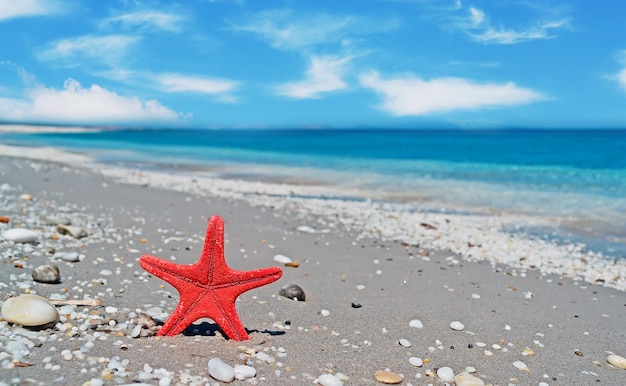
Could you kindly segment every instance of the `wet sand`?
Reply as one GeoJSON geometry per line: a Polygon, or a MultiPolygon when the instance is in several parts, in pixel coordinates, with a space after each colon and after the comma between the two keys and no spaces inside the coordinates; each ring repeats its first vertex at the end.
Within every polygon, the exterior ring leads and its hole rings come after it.
{"type": "MultiPolygon", "coordinates": [[[[295,211],[292,206],[262,206],[236,196],[229,198],[121,183],[115,179],[61,164],[0,157],[0,184],[8,184],[2,192],[3,214],[11,218],[0,230],[20,226],[54,235],[55,229],[37,224],[41,216],[62,215],[89,229],[90,236],[79,240],[44,238],[26,254],[21,246],[0,240],[2,295],[24,293],[20,283],[30,284],[29,291],[45,297],[63,293],[82,300],[85,296],[102,299],[102,307],[88,307],[85,313],[116,320],[115,325],[98,330],[71,331],[83,321],[67,319],[64,332],[58,326],[39,332],[38,342],[17,365],[8,358],[1,362],[0,379],[7,384],[75,384],[103,380],[106,384],[159,383],[158,377],[149,378],[143,364],[165,369],[172,384],[202,384],[217,382],[208,375],[207,362],[215,356],[232,365],[250,362],[257,370],[256,378],[243,382],[269,385],[310,384],[323,373],[341,373],[348,377],[344,384],[362,385],[375,384],[374,371],[386,369],[405,376],[402,385],[444,384],[434,374],[439,368],[448,366],[457,374],[472,366],[485,384],[502,385],[554,385],[623,384],[626,379],[626,371],[609,366],[605,359],[612,352],[626,357],[626,294],[618,290],[524,268],[515,268],[488,261],[469,262],[458,255],[370,237],[325,216],[295,211]],[[226,223],[226,261],[233,269],[246,270],[277,265],[272,258],[281,253],[300,263],[299,268],[285,267],[280,281],[245,293],[237,303],[238,313],[251,338],[246,342],[228,341],[209,319],[185,336],[130,338],[134,314],[156,306],[169,314],[177,304],[178,294],[172,287],[142,270],[137,261],[143,253],[189,265],[198,260],[209,216],[221,215],[226,223]],[[62,284],[40,284],[28,278],[33,267],[51,261],[42,248],[49,247],[84,254],[82,261],[71,263],[56,261],[64,278],[62,284]],[[286,284],[297,284],[305,290],[307,300],[300,303],[277,295],[286,284]],[[62,350],[76,350],[92,339],[94,346],[66,361],[62,350]],[[123,372],[106,370],[114,357],[128,361],[123,372]],[[268,353],[275,360],[269,363],[254,356],[251,350],[268,353]],[[411,355],[427,362],[420,368],[408,363],[411,355]],[[458,332],[449,327],[452,321],[460,321],[466,328],[458,332]],[[521,371],[511,364],[522,360],[529,368],[521,371]],[[409,327],[410,320],[421,320],[424,328],[409,327]],[[313,233],[298,231],[302,225],[317,230],[313,233]],[[32,202],[18,198],[23,194],[33,195],[32,202]],[[116,307],[117,313],[106,313],[104,307],[116,307]],[[399,339],[408,339],[410,347],[399,345],[399,339]]],[[[0,342],[5,346],[18,327],[8,324],[1,329],[0,342]]]]}

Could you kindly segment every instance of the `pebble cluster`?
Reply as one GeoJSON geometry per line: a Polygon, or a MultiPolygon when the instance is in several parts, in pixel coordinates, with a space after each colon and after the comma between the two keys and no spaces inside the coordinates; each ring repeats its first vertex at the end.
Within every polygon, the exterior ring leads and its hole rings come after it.
{"type": "MultiPolygon", "coordinates": [[[[50,354],[42,359],[42,367],[61,380],[65,363],[80,363],[88,385],[122,384],[197,385],[242,382],[253,384],[272,384],[272,379],[287,377],[325,386],[361,383],[361,378],[345,374],[330,364],[321,365],[318,374],[289,375],[288,349],[265,345],[240,346],[238,358],[210,357],[203,369],[168,369],[144,363],[134,363],[124,356],[140,339],[155,336],[162,321],[169,315],[162,309],[164,304],[123,307],[113,301],[116,290],[106,287],[108,277],[119,274],[120,270],[98,267],[98,258],[83,253],[86,244],[118,244],[136,235],[131,231],[125,235],[116,228],[113,219],[104,215],[92,215],[75,206],[51,205],[38,197],[23,192],[17,187],[4,184],[0,186],[0,202],[5,213],[0,213],[0,250],[2,262],[24,273],[11,275],[9,283],[0,283],[0,290],[10,296],[2,302],[0,325],[0,368],[6,370],[36,365],[30,360],[37,351],[46,350],[50,354]],[[66,274],[74,264],[94,264],[95,278],[74,278],[66,274]],[[103,356],[98,353],[99,344],[119,348],[119,355],[103,356]],[[97,287],[96,296],[83,294],[82,287],[97,287]],[[37,294],[40,288],[38,283],[49,286],[45,297],[37,294]]],[[[510,368],[512,372],[528,373],[534,371],[530,359],[543,347],[539,338],[532,347],[521,347],[505,340],[478,340],[470,320],[452,320],[436,326],[426,326],[419,318],[403,322],[416,334],[396,336],[394,345],[383,349],[406,351],[406,363],[393,366],[405,369],[408,363],[412,373],[405,374],[392,368],[372,368],[368,380],[382,384],[412,384],[482,385],[491,384],[481,377],[482,359],[500,355],[511,355],[510,368]],[[443,338],[428,343],[415,339],[425,328],[466,336],[467,349],[478,352],[475,362],[461,366],[431,359],[450,347],[443,338]]],[[[324,215],[327,203],[338,204],[333,200],[311,200],[303,205],[299,198],[275,201],[268,196],[262,196],[255,203],[266,205],[297,205],[300,211],[324,215]]],[[[372,346],[372,337],[362,338],[360,333],[354,332],[358,340],[345,338],[338,332],[329,331],[345,349],[357,350],[372,346]]],[[[305,293],[298,284],[287,284],[276,295],[306,303],[305,293]]],[[[372,231],[367,222],[359,223],[354,214],[351,220],[341,215],[333,217],[348,228],[355,227],[365,235],[372,231]]],[[[296,333],[310,333],[322,329],[317,326],[294,326],[286,322],[274,322],[273,327],[296,333]]],[[[608,351],[605,364],[619,371],[626,368],[626,358],[608,351]]],[[[365,213],[384,224],[392,220],[373,210],[378,204],[359,202],[344,204],[367,205],[371,210],[365,213]]],[[[299,267],[293,259],[284,255],[275,255],[273,261],[289,267],[299,267]]],[[[340,313],[331,308],[317,311],[321,320],[331,320],[340,313]]],[[[437,230],[441,223],[429,220],[432,227],[417,226],[428,241],[428,232],[437,230]]],[[[137,266],[116,256],[117,262],[130,273],[137,266]]],[[[554,374],[541,374],[539,386],[548,385],[554,374]]],[[[305,233],[324,232],[311,226],[303,226],[298,231],[305,233]]],[[[380,335],[398,334],[399,329],[384,327],[380,335]]],[[[132,280],[145,281],[148,275],[136,271],[132,280]]],[[[129,281],[117,292],[122,293],[132,287],[133,282],[129,281]]],[[[521,240],[528,248],[537,240],[521,240]]],[[[175,176],[166,175],[168,184],[176,180],[175,176]]],[[[152,176],[149,184],[157,184],[158,178],[152,176]]],[[[625,285],[618,281],[611,281],[612,286],[625,285]]],[[[354,302],[351,308],[360,308],[361,304],[354,302]]],[[[394,219],[402,224],[402,214],[394,219]]],[[[221,185],[214,193],[223,194],[221,185]]],[[[386,239],[385,235],[379,232],[377,238],[386,239]]],[[[241,193],[241,198],[250,198],[246,193],[241,193]]],[[[137,178],[134,183],[145,181],[137,178]]]]}

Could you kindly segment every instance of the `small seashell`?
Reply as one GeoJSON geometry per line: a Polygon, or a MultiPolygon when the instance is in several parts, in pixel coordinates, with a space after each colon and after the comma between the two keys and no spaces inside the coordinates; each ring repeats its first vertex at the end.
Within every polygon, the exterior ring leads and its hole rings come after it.
{"type": "Polygon", "coordinates": [[[316,231],[314,228],[307,226],[304,225],[302,226],[297,227],[297,230],[301,232],[308,233],[315,233],[316,231]]]}
{"type": "Polygon", "coordinates": [[[82,228],[82,227],[70,225],[58,225],[57,228],[57,232],[61,234],[62,235],[69,235],[76,239],[79,239],[87,236],[88,235],[85,229],[82,228]]]}
{"type": "Polygon", "coordinates": [[[461,373],[456,376],[455,375],[454,381],[456,386],[484,386],[485,384],[483,380],[467,372],[461,372],[461,373]]]}
{"type": "Polygon", "coordinates": [[[437,374],[438,378],[445,382],[450,382],[454,380],[454,374],[453,370],[449,367],[442,367],[437,370],[437,374]]]}
{"type": "Polygon", "coordinates": [[[423,364],[423,360],[420,358],[412,356],[413,357],[409,357],[409,363],[414,366],[419,367],[421,367],[423,364]]]}
{"type": "Polygon", "coordinates": [[[220,358],[213,358],[208,361],[208,371],[210,376],[219,381],[228,383],[233,381],[235,377],[235,372],[233,367],[229,365],[220,358]]]}
{"type": "Polygon", "coordinates": [[[291,262],[289,263],[288,263],[283,264],[287,267],[291,267],[295,268],[299,267],[300,264],[297,262],[291,262]]]}
{"type": "Polygon", "coordinates": [[[32,270],[32,279],[38,282],[43,283],[56,284],[61,282],[61,276],[59,268],[57,265],[41,265],[32,270]]]}
{"type": "Polygon", "coordinates": [[[459,321],[454,321],[450,323],[450,328],[457,331],[461,331],[465,329],[465,326],[459,321]]]}
{"type": "Polygon", "coordinates": [[[140,313],[142,314],[139,314],[136,320],[136,324],[142,327],[146,328],[150,328],[154,327],[158,324],[157,323],[154,318],[153,318],[149,315],[145,313],[140,313]]]}
{"type": "Polygon", "coordinates": [[[405,339],[400,339],[399,342],[400,345],[404,347],[411,347],[411,342],[409,340],[405,339]]]}
{"type": "Polygon", "coordinates": [[[343,382],[338,378],[334,375],[330,374],[323,374],[317,378],[317,381],[320,385],[325,386],[342,386],[343,382]]]}
{"type": "Polygon", "coordinates": [[[612,354],[607,357],[606,361],[611,365],[617,368],[624,369],[626,369],[626,358],[623,357],[615,354],[612,354]]]}
{"type": "Polygon", "coordinates": [[[403,378],[399,375],[395,373],[389,371],[381,370],[377,370],[375,373],[374,377],[376,381],[386,384],[398,384],[402,382],[403,378]]]}
{"type": "Polygon", "coordinates": [[[290,284],[285,286],[284,286],[280,289],[279,294],[281,296],[286,297],[290,299],[296,299],[299,301],[305,301],[305,294],[301,287],[295,284],[290,284]]]}
{"type": "Polygon", "coordinates": [[[278,263],[282,264],[286,264],[294,262],[293,261],[292,259],[284,255],[278,254],[274,256],[273,260],[278,263]]]}
{"type": "Polygon", "coordinates": [[[2,215],[1,217],[0,215],[0,223],[8,223],[10,222],[10,218],[7,216],[2,215]]]}
{"type": "Polygon", "coordinates": [[[58,318],[58,313],[54,306],[44,298],[36,295],[24,294],[16,297],[12,297],[4,301],[2,305],[1,312],[2,318],[11,323],[20,324],[20,325],[33,327],[38,326],[43,326],[56,321],[58,318]]]}
{"type": "Polygon", "coordinates": [[[19,198],[26,201],[31,201],[33,200],[33,196],[30,194],[25,194],[27,193],[20,195],[19,198]]]}
{"type": "Polygon", "coordinates": [[[28,243],[33,242],[37,240],[39,236],[39,232],[33,231],[28,229],[20,228],[13,228],[8,230],[7,230],[2,234],[5,239],[9,241],[12,241],[16,243],[28,243]]]}

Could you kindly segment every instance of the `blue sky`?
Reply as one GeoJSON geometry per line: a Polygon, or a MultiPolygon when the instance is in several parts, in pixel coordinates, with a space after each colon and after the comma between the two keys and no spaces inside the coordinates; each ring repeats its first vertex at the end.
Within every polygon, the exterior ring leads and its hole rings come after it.
{"type": "Polygon", "coordinates": [[[220,0],[152,1],[0,0],[0,121],[80,125],[186,127],[207,128],[328,127],[626,127],[626,1],[617,0],[603,2],[534,0],[300,0],[296,1],[220,0]]]}

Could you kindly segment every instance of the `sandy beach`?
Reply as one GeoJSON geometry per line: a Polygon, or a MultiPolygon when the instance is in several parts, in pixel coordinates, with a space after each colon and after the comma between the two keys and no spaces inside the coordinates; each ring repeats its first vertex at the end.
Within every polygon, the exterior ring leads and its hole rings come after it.
{"type": "MultiPolygon", "coordinates": [[[[626,304],[624,264],[586,255],[570,246],[571,264],[542,264],[541,244],[528,243],[519,248],[538,249],[522,260],[517,253],[492,250],[500,245],[488,237],[470,233],[473,244],[460,240],[466,248],[484,244],[482,250],[464,254],[450,242],[438,245],[427,231],[446,232],[445,221],[436,218],[422,226],[423,232],[401,241],[387,227],[403,228],[403,218],[385,217],[378,230],[351,219],[330,200],[300,200],[305,193],[317,194],[313,187],[282,186],[283,191],[265,191],[264,185],[225,180],[200,189],[201,183],[188,176],[167,176],[107,168],[79,167],[80,156],[66,164],[44,161],[51,156],[44,152],[43,160],[0,157],[0,199],[8,224],[0,224],[0,231],[20,227],[42,232],[38,242],[24,245],[0,239],[2,295],[37,294],[46,298],[101,299],[100,306],[77,306],[53,327],[34,332],[0,321],[0,351],[16,339],[29,347],[26,354],[0,356],[0,384],[222,384],[208,374],[207,361],[218,357],[230,365],[248,364],[256,369],[256,376],[238,383],[273,385],[314,384],[324,374],[334,374],[347,385],[381,384],[373,378],[377,370],[387,370],[403,376],[402,385],[446,384],[436,372],[448,366],[456,375],[467,370],[490,385],[587,385],[597,383],[615,385],[626,383],[626,371],[607,364],[609,354],[626,355],[626,304]],[[164,321],[177,304],[178,292],[163,281],[146,273],[137,262],[143,253],[189,265],[198,260],[209,216],[221,215],[225,222],[227,263],[234,269],[247,270],[278,265],[273,257],[281,254],[299,263],[298,267],[283,267],[283,277],[275,283],[244,293],[237,303],[237,311],[251,338],[243,342],[228,341],[210,320],[202,320],[185,334],[173,337],[131,337],[138,315],[147,311],[164,321]],[[80,239],[59,235],[55,226],[44,225],[44,217],[66,217],[89,234],[80,239]],[[59,284],[40,284],[31,278],[32,269],[43,264],[58,264],[63,281],[59,284]],[[293,301],[277,294],[282,286],[295,283],[305,291],[306,301],[293,301]],[[79,253],[79,262],[54,261],[50,250],[79,253]],[[451,329],[454,321],[462,322],[463,329],[451,329]],[[499,259],[484,257],[497,252],[499,259]]],[[[556,247],[545,243],[544,248],[552,252],[556,247]]],[[[354,207],[347,204],[343,210],[354,212],[354,207]]]]}

